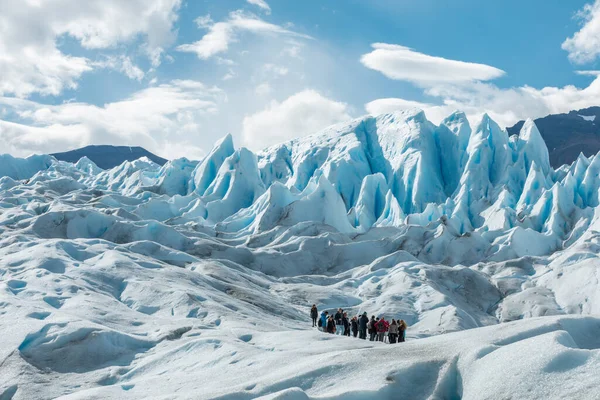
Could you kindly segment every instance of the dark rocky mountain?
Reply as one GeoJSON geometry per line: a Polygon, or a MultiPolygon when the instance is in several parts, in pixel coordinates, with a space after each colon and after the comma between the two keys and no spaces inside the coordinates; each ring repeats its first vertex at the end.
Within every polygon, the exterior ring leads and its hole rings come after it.
{"type": "Polygon", "coordinates": [[[141,147],[117,146],[105,145],[91,145],[82,148],[65,152],[52,154],[56,159],[69,162],[75,163],[84,156],[90,159],[99,167],[103,169],[109,169],[121,164],[125,161],[131,161],[136,160],[142,157],[146,157],[159,165],[163,165],[168,161],[148,151],[141,147]]]}
{"type": "MultiPolygon", "coordinates": [[[[559,167],[564,164],[571,164],[581,152],[587,157],[597,154],[600,150],[600,107],[592,107],[570,112],[566,114],[557,114],[551,115],[541,118],[535,119],[535,123],[547,145],[549,152],[551,165],[555,168],[559,167]]],[[[510,134],[518,134],[525,121],[520,121],[515,125],[507,129],[510,134]]]]}

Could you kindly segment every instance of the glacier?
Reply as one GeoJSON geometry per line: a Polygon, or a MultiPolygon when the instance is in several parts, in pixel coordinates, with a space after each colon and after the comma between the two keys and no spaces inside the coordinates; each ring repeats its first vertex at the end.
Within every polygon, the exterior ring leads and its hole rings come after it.
{"type": "Polygon", "coordinates": [[[436,126],[418,109],[377,116],[366,116],[257,152],[235,146],[232,135],[224,136],[201,161],[178,159],[161,166],[144,157],[104,171],[86,157],[73,164],[42,154],[23,159],[0,155],[0,399],[185,398],[357,399],[406,397],[418,399],[549,398],[598,398],[600,383],[600,258],[600,155],[579,158],[572,164],[553,170],[545,144],[534,122],[528,119],[518,136],[510,136],[486,114],[473,128],[463,113],[455,112],[436,126]],[[350,312],[404,319],[409,325],[407,343],[394,346],[326,335],[309,328],[308,309],[314,303],[322,310],[341,307],[350,312]]]}

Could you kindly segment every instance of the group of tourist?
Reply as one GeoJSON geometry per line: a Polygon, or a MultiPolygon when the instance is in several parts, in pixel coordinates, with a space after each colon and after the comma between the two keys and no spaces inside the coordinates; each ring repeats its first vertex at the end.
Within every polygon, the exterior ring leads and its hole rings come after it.
{"type": "Polygon", "coordinates": [[[379,319],[372,315],[370,319],[366,313],[349,318],[346,312],[340,308],[334,313],[331,316],[328,311],[324,311],[319,315],[316,305],[313,305],[310,312],[313,325],[323,332],[340,335],[358,337],[366,341],[368,335],[370,341],[375,341],[386,342],[386,336],[390,344],[404,342],[407,325],[404,320],[395,320],[387,321],[383,316],[379,319]]]}

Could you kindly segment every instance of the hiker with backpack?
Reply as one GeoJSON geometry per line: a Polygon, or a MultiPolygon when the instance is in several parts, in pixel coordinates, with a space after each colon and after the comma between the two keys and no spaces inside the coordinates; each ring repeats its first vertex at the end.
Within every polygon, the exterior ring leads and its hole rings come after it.
{"type": "Polygon", "coordinates": [[[368,332],[370,336],[370,341],[374,341],[376,337],[376,330],[375,325],[377,321],[375,318],[375,316],[372,316],[370,322],[369,320],[368,328],[368,332]]]}
{"type": "Polygon", "coordinates": [[[385,334],[389,329],[389,324],[385,319],[383,316],[376,324],[376,329],[377,333],[378,341],[383,342],[384,342],[385,334]]]}
{"type": "Polygon", "coordinates": [[[318,322],[318,327],[324,332],[326,332],[328,317],[328,313],[327,311],[323,311],[318,322]]]}
{"type": "Polygon", "coordinates": [[[310,313],[312,321],[312,327],[313,327],[317,326],[318,312],[318,310],[315,304],[313,304],[310,313]]]}

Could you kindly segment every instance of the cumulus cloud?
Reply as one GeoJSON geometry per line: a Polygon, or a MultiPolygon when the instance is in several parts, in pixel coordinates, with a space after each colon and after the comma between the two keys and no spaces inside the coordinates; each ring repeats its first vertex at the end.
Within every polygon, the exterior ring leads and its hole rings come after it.
{"type": "Polygon", "coordinates": [[[260,35],[281,35],[289,37],[304,38],[311,38],[309,36],[294,32],[279,25],[269,23],[261,19],[254,15],[239,10],[230,13],[227,19],[221,22],[213,23],[211,19],[203,16],[200,21],[196,20],[199,27],[208,29],[208,31],[200,40],[190,44],[184,44],[177,47],[177,51],[195,53],[201,59],[208,59],[218,54],[227,52],[230,44],[238,41],[238,35],[245,32],[260,35]]]}
{"type": "Polygon", "coordinates": [[[504,71],[488,65],[447,59],[423,54],[406,47],[398,45],[381,43],[372,44],[374,50],[360,57],[362,64],[369,68],[380,72],[390,79],[407,81],[422,85],[429,85],[442,82],[450,83],[457,82],[485,81],[497,78],[503,75],[504,71]]]}
{"type": "Polygon", "coordinates": [[[264,110],[244,118],[242,134],[243,143],[254,150],[258,150],[291,139],[312,134],[329,125],[344,121],[350,118],[347,104],[329,99],[313,90],[305,90],[291,96],[282,102],[274,101],[264,110]]]}
{"type": "Polygon", "coordinates": [[[376,50],[361,57],[363,64],[379,71],[390,78],[411,81],[424,90],[423,94],[434,101],[423,103],[400,98],[387,98],[373,100],[365,105],[366,111],[371,114],[387,113],[408,108],[422,108],[432,122],[438,123],[446,116],[456,110],[464,111],[471,120],[477,120],[483,113],[487,113],[501,125],[510,126],[522,119],[541,117],[550,114],[567,112],[571,110],[597,105],[600,94],[600,79],[596,71],[577,71],[581,75],[596,76],[595,80],[587,87],[580,88],[570,85],[561,88],[555,87],[546,87],[539,89],[528,86],[501,88],[488,81],[502,75],[503,71],[490,66],[443,59],[416,52],[401,46],[374,44],[376,50]],[[382,50],[379,55],[373,56],[382,50]]]}
{"type": "MultiPolygon", "coordinates": [[[[564,113],[574,109],[579,109],[597,105],[600,98],[600,77],[597,77],[590,85],[584,88],[580,88],[570,85],[561,88],[557,87],[546,87],[539,89],[527,86],[508,88],[501,88],[489,83],[477,83],[466,85],[441,85],[426,89],[424,94],[438,99],[442,103],[437,105],[425,104],[416,107],[423,109],[432,122],[439,123],[443,117],[455,110],[460,110],[465,112],[471,120],[476,120],[485,112],[503,126],[511,126],[520,120],[528,118],[536,118],[557,113],[564,113]]],[[[395,103],[401,107],[411,103],[401,99],[382,99],[382,101],[376,100],[367,104],[366,108],[368,112],[372,113],[393,111],[395,103]]]]}
{"type": "MultiPolygon", "coordinates": [[[[97,49],[114,48],[117,44],[137,40],[141,37],[143,41],[142,47],[156,65],[165,45],[169,45],[174,39],[173,24],[177,18],[177,10],[180,5],[180,0],[89,0],[85,1],[73,0],[37,1],[3,0],[0,4],[0,94],[13,94],[22,98],[36,92],[45,95],[58,95],[66,88],[75,88],[82,74],[93,69],[93,62],[84,57],[66,54],[59,48],[58,41],[65,35],[77,40],[85,49],[97,49]]],[[[139,76],[139,71],[124,69],[139,76]]]]}
{"type": "Polygon", "coordinates": [[[205,152],[201,143],[202,139],[199,135],[204,121],[219,111],[219,105],[226,101],[226,97],[222,90],[216,87],[210,87],[198,81],[182,80],[175,80],[168,83],[144,89],[123,100],[107,104],[101,107],[83,103],[72,102],[59,105],[47,105],[32,101],[0,96],[0,106],[10,113],[12,121],[0,120],[0,139],[8,151],[13,154],[23,156],[33,153],[49,153],[91,144],[101,144],[142,145],[148,149],[168,158],[184,156],[192,158],[200,158],[205,152]]]}
{"type": "Polygon", "coordinates": [[[268,16],[271,12],[271,9],[267,2],[264,0],[247,0],[248,3],[254,5],[255,5],[262,9],[268,16]]]}
{"type": "Polygon", "coordinates": [[[586,4],[583,9],[577,13],[577,17],[583,22],[581,29],[571,37],[566,39],[563,43],[561,47],[569,53],[569,59],[576,64],[583,64],[594,61],[600,54],[600,0],[596,0],[593,4],[586,4]]]}

